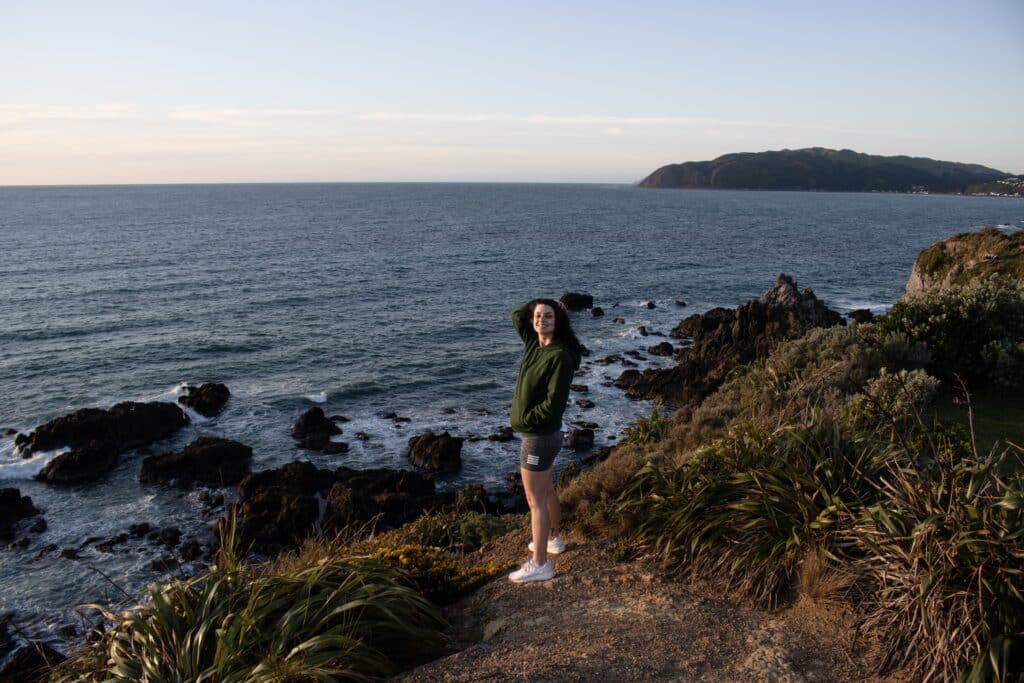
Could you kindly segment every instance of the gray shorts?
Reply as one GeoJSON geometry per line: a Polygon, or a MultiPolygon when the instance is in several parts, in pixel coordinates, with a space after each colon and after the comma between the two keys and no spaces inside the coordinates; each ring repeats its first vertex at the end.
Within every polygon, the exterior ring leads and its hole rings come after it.
{"type": "Polygon", "coordinates": [[[551,468],[555,459],[563,444],[563,434],[560,430],[552,434],[523,436],[520,451],[520,464],[522,468],[530,471],[543,472],[551,468]]]}

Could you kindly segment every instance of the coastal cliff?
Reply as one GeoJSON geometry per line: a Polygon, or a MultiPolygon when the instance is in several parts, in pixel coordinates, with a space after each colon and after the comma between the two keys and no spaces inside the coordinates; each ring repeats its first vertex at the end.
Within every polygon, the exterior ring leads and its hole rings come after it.
{"type": "Polygon", "coordinates": [[[907,299],[928,290],[943,289],[995,275],[1004,276],[1024,287],[1024,231],[1016,231],[1009,234],[994,227],[989,227],[977,232],[963,233],[939,242],[922,251],[915,261],[902,298],[907,299]]]}

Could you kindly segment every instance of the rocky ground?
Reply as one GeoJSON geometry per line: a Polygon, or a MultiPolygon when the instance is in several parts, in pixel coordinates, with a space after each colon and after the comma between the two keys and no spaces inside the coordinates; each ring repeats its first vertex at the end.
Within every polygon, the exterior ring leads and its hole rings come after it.
{"type": "MultiPolygon", "coordinates": [[[[553,581],[516,585],[500,577],[448,610],[455,652],[393,679],[405,682],[452,681],[839,681],[885,680],[875,677],[871,645],[857,640],[848,614],[806,602],[771,612],[748,607],[715,591],[713,587],[672,579],[657,567],[643,562],[616,562],[607,543],[574,543],[570,536],[566,552],[555,557],[557,575],[553,581]]],[[[483,551],[487,560],[524,562],[529,530],[516,531],[483,551]]]]}

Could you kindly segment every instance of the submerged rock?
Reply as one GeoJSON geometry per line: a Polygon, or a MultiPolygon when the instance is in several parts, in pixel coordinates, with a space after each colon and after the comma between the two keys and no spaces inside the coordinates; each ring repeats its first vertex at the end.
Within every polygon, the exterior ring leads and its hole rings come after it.
{"type": "Polygon", "coordinates": [[[29,518],[40,514],[39,510],[33,505],[30,496],[22,496],[18,488],[0,488],[0,539],[6,540],[12,538],[14,524],[20,520],[29,518]]]}
{"type": "Polygon", "coordinates": [[[230,392],[224,383],[205,383],[197,387],[187,387],[188,394],[178,397],[178,403],[188,406],[206,417],[214,417],[220,413],[230,396],[230,392]]]}
{"type": "Polygon", "coordinates": [[[252,448],[236,441],[212,437],[200,437],[186,446],[183,451],[151,456],[144,459],[140,479],[143,483],[164,483],[186,488],[196,483],[211,486],[221,486],[237,484],[249,471],[249,466],[252,456],[252,448]]]}
{"type": "Polygon", "coordinates": [[[447,432],[438,435],[428,432],[419,436],[410,438],[409,443],[408,458],[415,465],[434,472],[445,473],[457,473],[461,468],[461,453],[463,438],[453,437],[447,432]]]}

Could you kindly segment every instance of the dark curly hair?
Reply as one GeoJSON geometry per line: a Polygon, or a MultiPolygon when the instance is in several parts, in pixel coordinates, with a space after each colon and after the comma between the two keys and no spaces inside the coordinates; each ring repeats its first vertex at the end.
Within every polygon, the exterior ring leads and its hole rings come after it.
{"type": "Polygon", "coordinates": [[[587,351],[574,332],[566,307],[560,301],[544,298],[539,298],[530,302],[529,308],[531,319],[537,305],[543,304],[549,306],[554,311],[555,319],[555,328],[553,336],[555,342],[581,355],[587,355],[587,351]]]}

